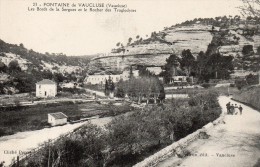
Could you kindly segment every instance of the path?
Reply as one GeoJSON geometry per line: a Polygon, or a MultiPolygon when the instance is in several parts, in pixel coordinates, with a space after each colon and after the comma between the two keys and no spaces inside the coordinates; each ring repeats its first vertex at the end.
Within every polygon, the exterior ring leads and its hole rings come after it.
{"type": "MultiPolygon", "coordinates": [[[[222,97],[218,100],[223,110],[226,111],[225,105],[229,100],[233,104],[237,104],[242,106],[244,108],[242,116],[238,115],[226,115],[224,120],[225,124],[218,125],[211,130],[208,134],[210,135],[209,139],[199,139],[190,144],[187,148],[191,153],[191,155],[183,159],[177,159],[180,167],[253,167],[257,162],[260,157],[260,113],[253,109],[240,103],[233,101],[226,97],[222,97]],[[218,155],[223,153],[223,156],[218,155]]],[[[172,167],[175,162],[176,165],[176,157],[170,157],[170,158],[158,164],[159,167],[172,167]]]]}

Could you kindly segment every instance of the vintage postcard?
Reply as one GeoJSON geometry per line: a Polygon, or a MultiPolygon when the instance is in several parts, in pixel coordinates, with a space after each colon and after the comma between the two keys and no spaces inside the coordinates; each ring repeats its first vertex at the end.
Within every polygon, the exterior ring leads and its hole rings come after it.
{"type": "Polygon", "coordinates": [[[260,0],[103,0],[0,0],[0,167],[154,167],[255,167],[260,166],[260,33],[260,0]]]}

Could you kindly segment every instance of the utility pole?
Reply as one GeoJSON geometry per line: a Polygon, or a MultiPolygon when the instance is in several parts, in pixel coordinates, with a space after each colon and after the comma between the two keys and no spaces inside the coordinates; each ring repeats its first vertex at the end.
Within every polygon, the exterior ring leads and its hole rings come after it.
{"type": "Polygon", "coordinates": [[[258,71],[259,69],[258,74],[258,78],[259,82],[258,85],[260,85],[260,63],[259,65],[260,61],[260,55],[258,55],[258,69],[259,67],[258,71]]]}
{"type": "Polygon", "coordinates": [[[260,70],[259,68],[258,74],[258,78],[259,82],[258,85],[260,85],[260,70]]]}

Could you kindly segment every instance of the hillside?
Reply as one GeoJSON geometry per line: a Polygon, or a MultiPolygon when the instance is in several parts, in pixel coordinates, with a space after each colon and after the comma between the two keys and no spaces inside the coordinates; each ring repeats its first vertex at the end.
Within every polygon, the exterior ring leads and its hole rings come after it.
{"type": "Polygon", "coordinates": [[[253,18],[249,17],[245,19],[241,19],[240,16],[229,17],[223,16],[225,17],[207,18],[201,19],[201,18],[188,21],[168,27],[165,27],[164,30],[157,32],[152,32],[150,37],[145,37],[143,38],[138,35],[133,42],[133,38],[129,38],[128,42],[125,47],[122,43],[117,43],[117,48],[112,49],[111,53],[104,54],[91,60],[89,67],[89,73],[91,74],[99,72],[116,71],[121,71],[127,68],[131,65],[158,66],[162,66],[166,63],[165,60],[172,54],[180,55],[184,49],[190,49],[195,59],[201,51],[205,53],[210,49],[212,53],[219,53],[225,56],[229,56],[230,55],[234,57],[234,67],[235,71],[242,70],[242,63],[246,71],[254,72],[256,68],[250,65],[257,63],[256,59],[259,57],[260,35],[259,27],[260,19],[258,18],[253,18]],[[255,58],[249,57],[249,53],[255,58]],[[244,58],[246,54],[247,58],[244,58]]]}
{"type": "Polygon", "coordinates": [[[58,82],[68,81],[67,82],[74,80],[75,81],[83,78],[86,72],[86,68],[92,56],[67,56],[61,53],[59,54],[52,54],[46,53],[44,54],[36,52],[35,51],[26,49],[23,44],[17,45],[7,43],[2,40],[0,40],[0,90],[0,94],[8,94],[22,92],[26,92],[33,91],[35,83],[44,78],[52,79],[58,82]]]}
{"type": "Polygon", "coordinates": [[[62,73],[66,72],[70,73],[74,71],[75,73],[77,70],[82,70],[88,64],[91,57],[92,56],[66,56],[66,55],[62,53],[56,54],[53,53],[51,54],[47,52],[44,54],[36,52],[31,49],[31,50],[26,49],[23,45],[23,44],[18,45],[10,44],[6,43],[0,39],[0,49],[1,57],[5,57],[4,59],[8,62],[12,60],[16,59],[19,61],[19,65],[20,65],[25,69],[23,70],[27,70],[30,65],[30,69],[43,70],[51,70],[62,73]]]}

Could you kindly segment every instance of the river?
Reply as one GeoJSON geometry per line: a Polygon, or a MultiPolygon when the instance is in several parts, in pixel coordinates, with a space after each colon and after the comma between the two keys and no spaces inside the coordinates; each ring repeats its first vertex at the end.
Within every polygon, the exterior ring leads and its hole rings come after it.
{"type": "MultiPolygon", "coordinates": [[[[59,126],[50,128],[46,128],[39,130],[23,132],[20,132],[13,135],[5,136],[1,137],[0,140],[0,162],[5,161],[4,165],[7,166],[11,164],[12,160],[23,152],[25,152],[29,151],[34,148],[37,148],[40,144],[52,139],[58,138],[60,135],[65,134],[85,124],[89,121],[84,121],[86,122],[82,122],[73,124],[67,124],[63,126],[59,126]]],[[[99,126],[103,126],[111,121],[112,117],[106,117],[104,118],[99,118],[90,120],[91,124],[92,123],[99,126]]]]}

